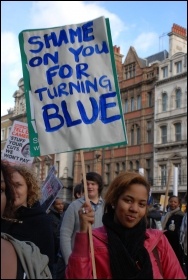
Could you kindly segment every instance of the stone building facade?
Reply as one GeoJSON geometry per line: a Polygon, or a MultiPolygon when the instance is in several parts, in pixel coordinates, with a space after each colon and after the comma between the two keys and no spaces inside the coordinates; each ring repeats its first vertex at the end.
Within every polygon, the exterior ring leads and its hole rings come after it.
{"type": "Polygon", "coordinates": [[[154,127],[154,169],[155,179],[153,187],[153,191],[156,193],[165,193],[166,189],[166,185],[169,179],[169,194],[172,194],[175,182],[175,167],[178,167],[178,191],[182,197],[186,193],[187,185],[187,36],[186,29],[176,24],[174,24],[170,33],[168,34],[169,38],[169,56],[159,64],[159,79],[156,83],[155,90],[155,104],[154,127]]]}

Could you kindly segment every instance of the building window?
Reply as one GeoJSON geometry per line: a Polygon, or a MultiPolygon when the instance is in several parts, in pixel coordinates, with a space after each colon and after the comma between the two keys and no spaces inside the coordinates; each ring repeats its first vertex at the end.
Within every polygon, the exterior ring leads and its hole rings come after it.
{"type": "Polygon", "coordinates": [[[167,111],[167,94],[165,91],[162,95],[162,109],[163,113],[165,111],[167,111]]]}
{"type": "Polygon", "coordinates": [[[176,108],[180,108],[181,106],[181,90],[179,89],[177,89],[176,94],[176,108]]]}
{"type": "Polygon", "coordinates": [[[57,170],[56,176],[59,177],[60,173],[59,175],[60,167],[60,162],[58,161],[56,161],[56,172],[57,170]]]}
{"type": "Polygon", "coordinates": [[[150,121],[148,122],[147,123],[147,141],[148,143],[152,143],[152,122],[150,121]]]}
{"type": "Polygon", "coordinates": [[[129,112],[128,111],[128,99],[125,99],[125,113],[129,112]]]}
{"type": "Polygon", "coordinates": [[[183,182],[181,175],[181,163],[177,163],[173,165],[178,168],[178,185],[181,185],[183,182]]]}
{"type": "Polygon", "coordinates": [[[118,175],[120,171],[119,163],[116,163],[115,172],[116,175],[118,175]]]}
{"type": "Polygon", "coordinates": [[[35,172],[38,178],[40,178],[40,163],[36,164],[35,165],[35,172]]]}
{"type": "Polygon", "coordinates": [[[166,66],[162,68],[163,76],[163,78],[167,78],[168,76],[168,66],[166,66]]]}
{"type": "Polygon", "coordinates": [[[161,171],[161,186],[165,186],[166,184],[167,173],[167,169],[166,165],[160,165],[161,171]]]}
{"type": "Polygon", "coordinates": [[[141,138],[140,140],[141,137],[140,132],[140,127],[137,127],[137,145],[139,145],[141,141],[140,142],[141,138]]]}
{"type": "Polygon", "coordinates": [[[127,80],[129,76],[128,73],[128,68],[125,68],[125,79],[127,80]]]}
{"type": "Polygon", "coordinates": [[[5,129],[1,129],[1,141],[6,140],[6,136],[5,129]]]}
{"type": "Polygon", "coordinates": [[[45,176],[46,178],[49,172],[50,166],[50,164],[46,164],[45,167],[45,176]]]}
{"type": "Polygon", "coordinates": [[[150,184],[154,182],[152,182],[151,173],[151,159],[146,159],[146,177],[148,180],[148,181],[150,184]]]}
{"type": "Polygon", "coordinates": [[[133,162],[131,160],[129,164],[130,167],[130,171],[133,171],[133,162]]]}
{"type": "Polygon", "coordinates": [[[137,110],[140,110],[141,108],[141,96],[139,94],[137,97],[137,110]]]}
{"type": "Polygon", "coordinates": [[[7,139],[9,137],[10,133],[12,127],[11,126],[7,128],[7,139]]]}
{"type": "Polygon", "coordinates": [[[131,145],[134,145],[134,126],[132,126],[131,131],[131,145]]]}
{"type": "Polygon", "coordinates": [[[151,107],[152,105],[152,92],[148,92],[147,96],[148,94],[148,106],[151,107]]]}
{"type": "Polygon", "coordinates": [[[182,61],[180,61],[176,63],[176,72],[177,74],[182,72],[182,61]]]}
{"type": "Polygon", "coordinates": [[[135,63],[128,65],[125,67],[125,78],[127,79],[135,77],[135,63]]]}
{"type": "Polygon", "coordinates": [[[146,159],[146,163],[147,169],[151,168],[151,159],[146,159]]]}
{"type": "Polygon", "coordinates": [[[124,170],[126,170],[126,166],[125,162],[122,162],[122,170],[126,171],[124,170]]]}
{"type": "Polygon", "coordinates": [[[134,111],[134,97],[132,97],[131,100],[131,111],[134,111]]]}
{"type": "Polygon", "coordinates": [[[87,173],[90,172],[90,165],[87,165],[87,170],[86,168],[87,172],[86,170],[87,173]]]}
{"type": "Polygon", "coordinates": [[[177,123],[173,126],[175,126],[175,141],[181,141],[181,123],[177,123]]]}
{"type": "Polygon", "coordinates": [[[110,182],[110,164],[106,164],[105,166],[106,172],[105,171],[106,179],[106,184],[108,185],[110,182]]]}
{"type": "Polygon", "coordinates": [[[139,170],[140,165],[139,167],[139,161],[136,161],[136,171],[140,171],[139,170]]]}
{"type": "Polygon", "coordinates": [[[146,169],[146,177],[150,185],[154,184],[153,183],[153,178],[151,176],[151,171],[148,167],[148,169],[146,169]]]}
{"type": "Polygon", "coordinates": [[[161,143],[163,144],[167,143],[167,126],[161,126],[161,143]]]}

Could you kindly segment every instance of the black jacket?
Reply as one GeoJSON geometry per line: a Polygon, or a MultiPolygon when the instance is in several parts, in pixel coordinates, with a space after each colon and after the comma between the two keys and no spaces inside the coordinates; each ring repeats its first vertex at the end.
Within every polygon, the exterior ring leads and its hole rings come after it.
{"type": "Polygon", "coordinates": [[[182,263],[182,249],[179,241],[180,239],[180,229],[182,221],[184,214],[182,211],[178,211],[170,217],[166,224],[165,230],[167,230],[164,233],[166,236],[174,251],[175,252],[178,259],[181,265],[182,263]],[[172,220],[174,220],[175,228],[175,230],[173,231],[169,230],[169,225],[170,225],[172,220]]]}
{"type": "Polygon", "coordinates": [[[57,261],[57,257],[60,246],[60,229],[61,223],[64,213],[61,214],[56,211],[52,206],[50,209],[50,212],[48,214],[51,220],[53,229],[53,234],[55,250],[55,261],[57,261]]]}
{"type": "Polygon", "coordinates": [[[47,255],[49,258],[49,267],[51,271],[54,260],[54,245],[53,232],[51,220],[44,210],[41,206],[39,202],[36,202],[31,208],[22,206],[16,211],[16,216],[17,220],[16,222],[12,222],[2,219],[1,220],[1,231],[8,234],[21,241],[30,241],[39,247],[41,253],[47,255]]]}

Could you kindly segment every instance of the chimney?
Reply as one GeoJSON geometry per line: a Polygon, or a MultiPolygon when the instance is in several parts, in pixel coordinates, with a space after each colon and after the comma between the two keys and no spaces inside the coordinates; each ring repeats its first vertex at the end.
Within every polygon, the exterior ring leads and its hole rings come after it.
{"type": "Polygon", "coordinates": [[[187,36],[187,32],[186,28],[184,28],[174,23],[172,27],[172,28],[171,32],[176,35],[178,35],[182,37],[186,37],[187,36]]]}
{"type": "Polygon", "coordinates": [[[113,47],[114,53],[116,54],[120,54],[120,47],[117,47],[116,45],[114,46],[113,47]]]}
{"type": "Polygon", "coordinates": [[[174,23],[173,25],[170,33],[168,33],[169,39],[169,58],[175,54],[175,53],[180,52],[187,53],[187,29],[180,26],[174,23]]]}

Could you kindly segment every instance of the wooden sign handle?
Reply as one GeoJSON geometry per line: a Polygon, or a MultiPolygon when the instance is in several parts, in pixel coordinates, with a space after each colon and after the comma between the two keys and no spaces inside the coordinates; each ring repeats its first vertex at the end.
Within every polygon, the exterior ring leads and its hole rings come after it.
{"type": "MultiPolygon", "coordinates": [[[[96,268],[95,260],[94,255],[93,239],[92,234],[92,227],[90,223],[89,225],[89,240],[91,255],[92,266],[93,274],[93,279],[97,279],[96,268]]],[[[86,177],[85,166],[84,159],[83,150],[80,150],[81,160],[83,174],[84,190],[85,201],[90,203],[88,196],[87,186],[86,177]]]]}

